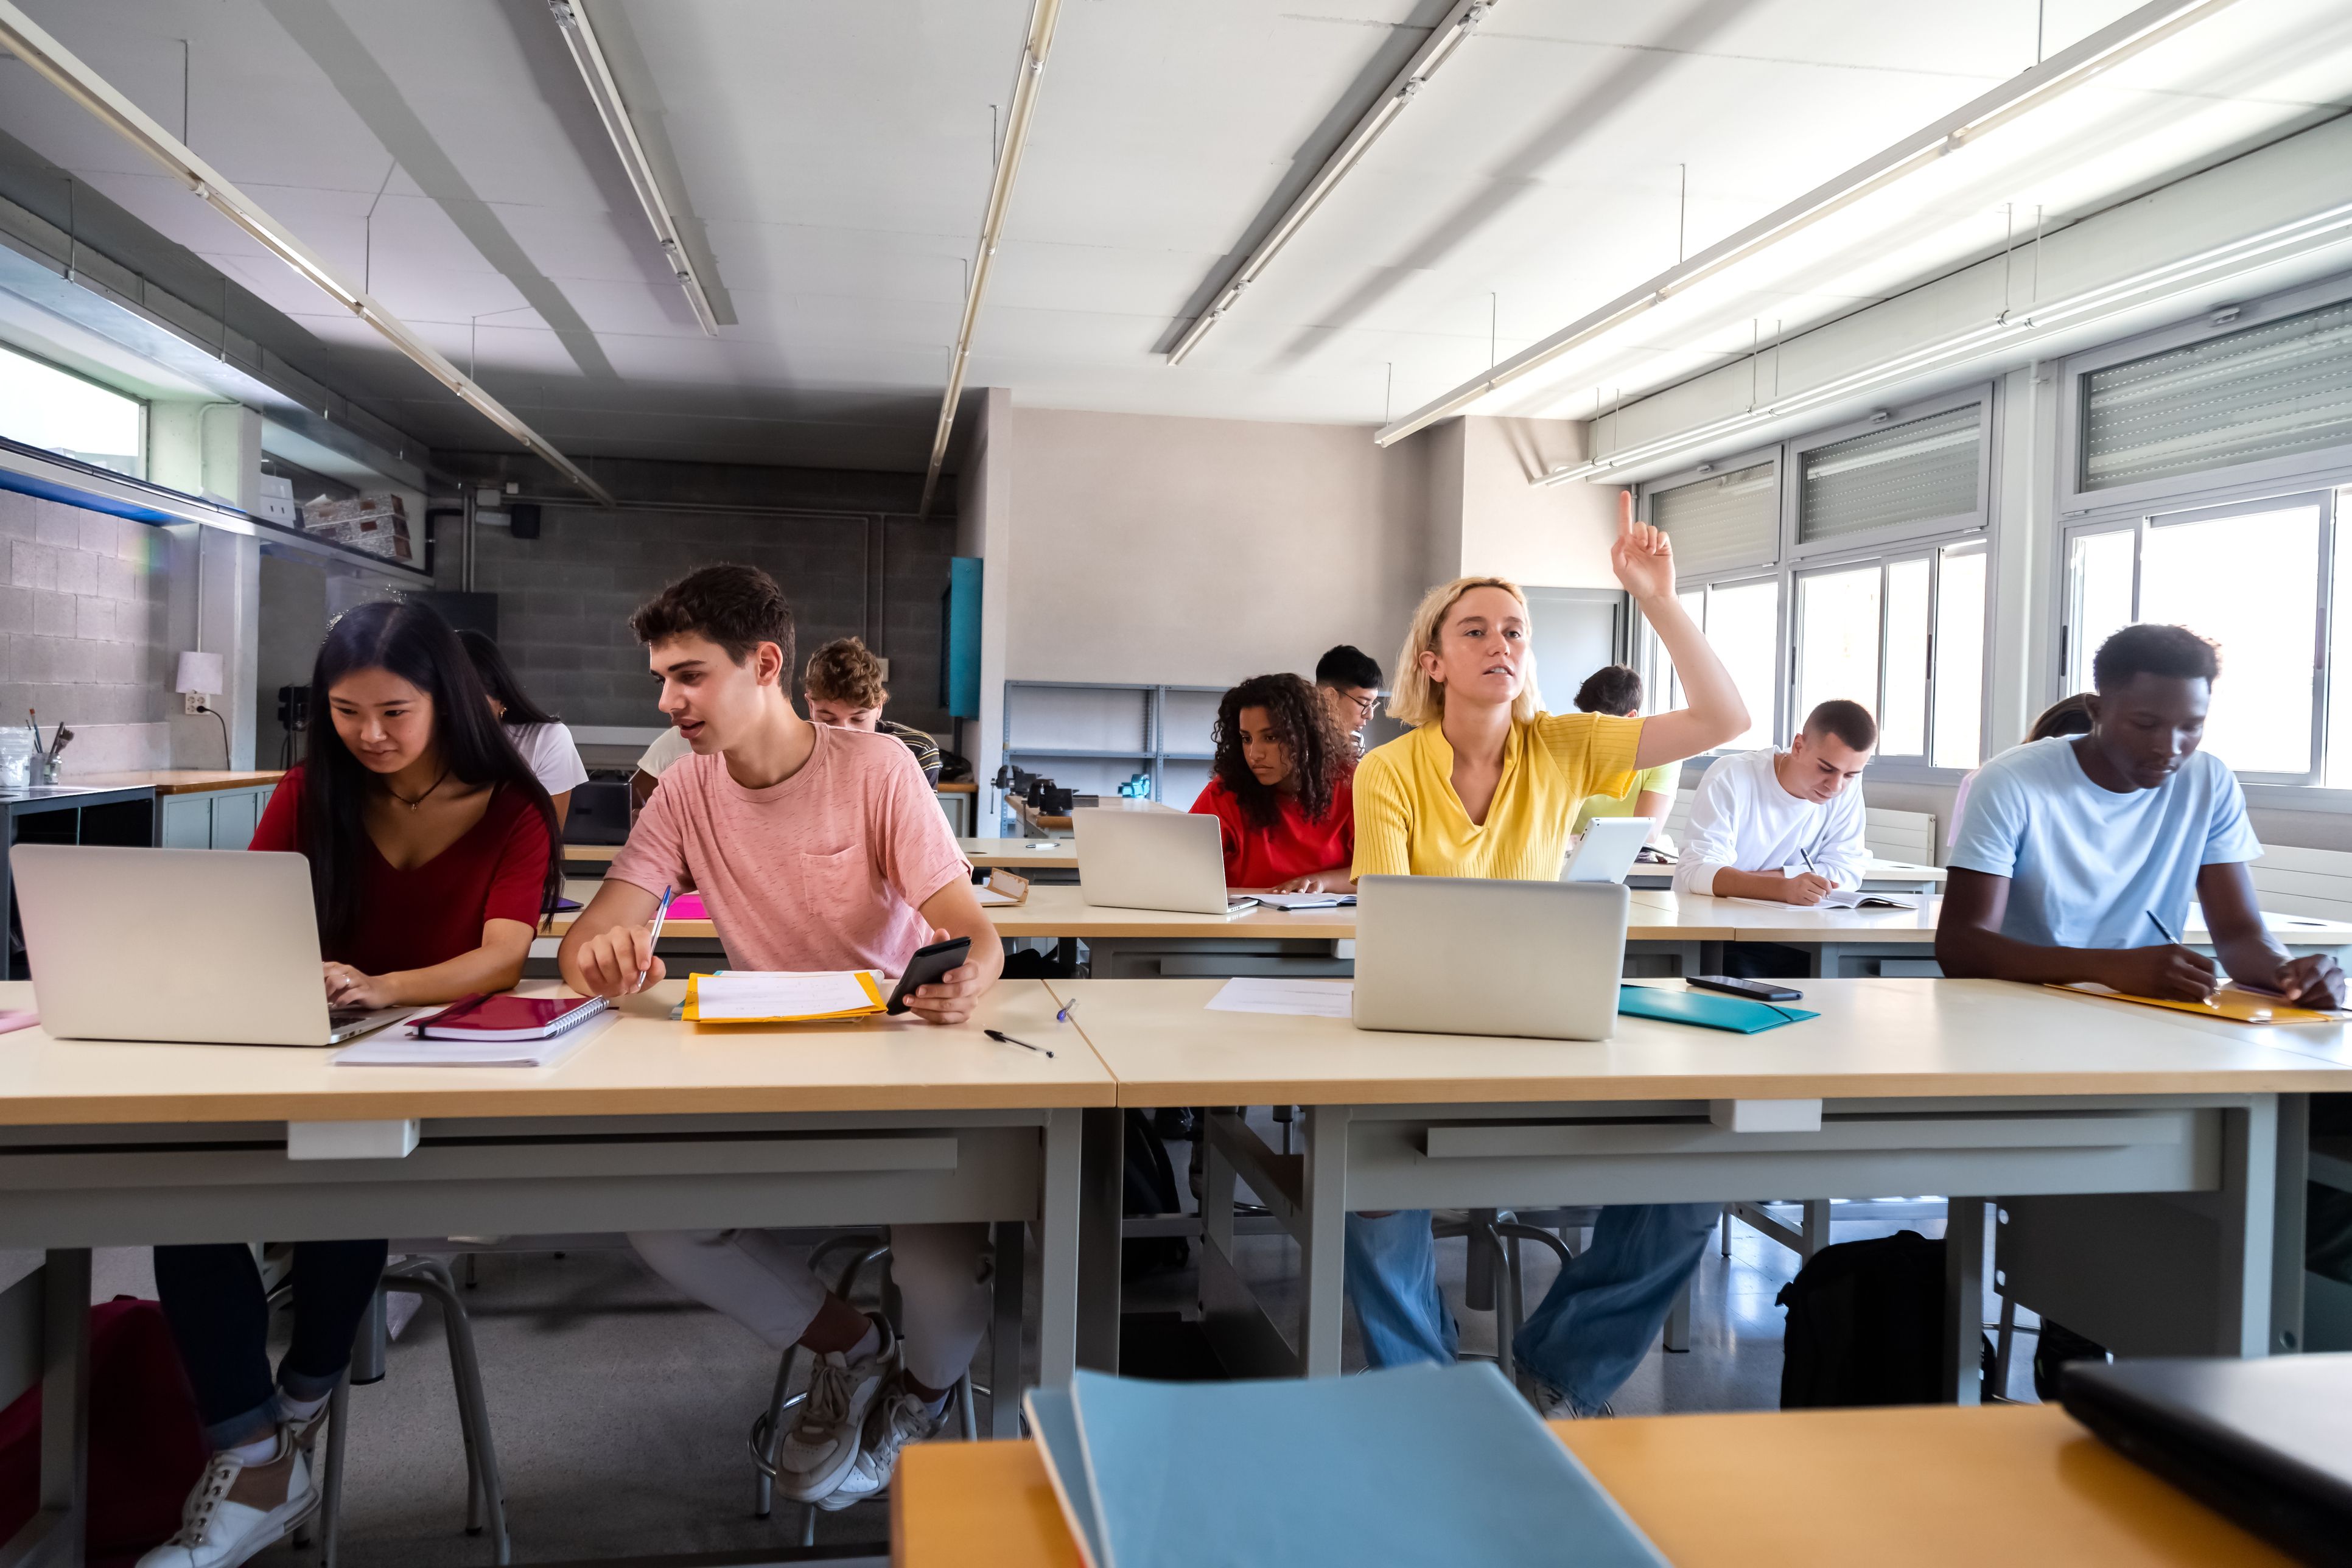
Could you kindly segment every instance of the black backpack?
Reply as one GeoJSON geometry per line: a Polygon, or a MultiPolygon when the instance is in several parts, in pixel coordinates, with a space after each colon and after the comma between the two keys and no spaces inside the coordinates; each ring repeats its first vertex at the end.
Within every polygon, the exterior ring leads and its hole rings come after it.
{"type": "Polygon", "coordinates": [[[1943,1314],[1946,1291],[1946,1244],[1906,1229],[1889,1237],[1832,1245],[1815,1254],[1775,1299],[1786,1310],[1780,1405],[1784,1408],[1941,1404],[1949,1398],[1942,1384],[1943,1314]]]}
{"type": "MultiPolygon", "coordinates": [[[[1181,1214],[1181,1202],[1168,1150],[1149,1112],[1130,1107],[1124,1114],[1123,1213],[1131,1216],[1181,1214]]],[[[1189,1243],[1181,1237],[1141,1237],[1122,1241],[1122,1277],[1130,1281],[1158,1271],[1183,1267],[1190,1255],[1189,1243]]]]}

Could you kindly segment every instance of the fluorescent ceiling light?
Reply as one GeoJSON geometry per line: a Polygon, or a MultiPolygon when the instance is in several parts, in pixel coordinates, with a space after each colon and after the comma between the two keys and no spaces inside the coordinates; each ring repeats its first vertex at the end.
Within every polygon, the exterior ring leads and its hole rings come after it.
{"type": "Polygon", "coordinates": [[[1208,304],[1166,354],[1169,364],[1178,364],[1239,301],[1244,290],[1261,276],[1282,247],[1358,163],[1370,147],[1500,0],[1458,0],[1308,183],[1288,205],[1259,244],[1219,288],[1208,304]]]}
{"type": "Polygon", "coordinates": [[[666,258],[705,334],[715,337],[719,327],[710,300],[672,211],[673,207],[648,159],[586,11],[584,0],[549,0],[550,7],[666,258]]]}
{"type": "Polygon", "coordinates": [[[917,515],[927,516],[945,459],[980,308],[994,258],[1057,18],[1059,0],[1034,0],[1032,17],[970,276],[968,289],[917,515]]]}
{"type": "Polygon", "coordinates": [[[2010,313],[1759,407],[1629,447],[1531,480],[1533,487],[1552,486],[1692,456],[1759,426],[1829,404],[1898,389],[1907,382],[2000,352],[2013,353],[2018,344],[2062,327],[2078,331],[2181,297],[2209,298],[2215,287],[2230,285],[2293,258],[2315,255],[2352,245],[2352,202],[2032,309],[2029,315],[2010,313]]]}
{"type": "Polygon", "coordinates": [[[1487,395],[1576,349],[1586,345],[1682,293],[2036,110],[2159,42],[2227,8],[2234,0],[2154,0],[1909,137],[1894,144],[1717,244],[1667,270],[1378,432],[1374,440],[1384,447],[1469,406],[1487,395]]]}
{"type": "Polygon", "coordinates": [[[0,0],[0,45],[37,71],[123,139],[148,154],[197,195],[311,283],[357,316],[416,364],[517,441],[560,470],[570,481],[604,505],[614,505],[614,498],[590,476],[362,290],[352,289],[321,258],[12,4],[0,0]]]}

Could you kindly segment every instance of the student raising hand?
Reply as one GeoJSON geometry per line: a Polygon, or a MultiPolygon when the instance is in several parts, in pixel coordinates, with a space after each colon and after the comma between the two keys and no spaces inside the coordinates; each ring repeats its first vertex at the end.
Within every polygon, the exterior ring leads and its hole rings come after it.
{"type": "Polygon", "coordinates": [[[1622,586],[1638,601],[1650,601],[1673,595],[1675,587],[1675,569],[1668,537],[1654,526],[1635,521],[1633,491],[1629,489],[1620,491],[1620,531],[1611,549],[1612,568],[1622,586]]]}

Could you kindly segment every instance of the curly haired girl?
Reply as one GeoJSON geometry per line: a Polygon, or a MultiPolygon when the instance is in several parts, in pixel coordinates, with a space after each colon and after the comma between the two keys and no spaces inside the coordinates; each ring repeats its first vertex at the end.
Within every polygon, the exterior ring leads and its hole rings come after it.
{"type": "Polygon", "coordinates": [[[1253,677],[1223,694],[1215,723],[1213,775],[1191,809],[1220,818],[1228,886],[1284,891],[1352,891],[1353,815],[1349,779],[1354,766],[1353,747],[1313,688],[1295,674],[1253,677]]]}

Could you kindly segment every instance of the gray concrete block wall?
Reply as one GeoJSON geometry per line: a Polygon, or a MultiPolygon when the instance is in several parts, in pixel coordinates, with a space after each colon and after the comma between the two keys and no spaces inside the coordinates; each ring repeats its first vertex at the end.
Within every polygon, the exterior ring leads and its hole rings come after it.
{"type": "MultiPolygon", "coordinates": [[[[948,582],[954,524],[900,516],[758,514],[558,507],[543,508],[540,538],[518,541],[504,528],[477,530],[475,589],[498,594],[501,646],[536,700],[572,724],[651,726],[662,723],[643,652],[626,627],[628,615],[667,583],[702,564],[736,560],[765,568],[778,579],[794,608],[800,661],[824,640],[858,634],[892,664],[892,718],[923,728],[944,731],[948,721],[940,700],[940,599],[948,582]]],[[[444,519],[435,550],[440,587],[459,587],[463,550],[453,521],[444,519]]]]}
{"type": "Polygon", "coordinates": [[[177,650],[167,646],[168,538],[158,528],[11,491],[0,492],[0,723],[22,724],[27,709],[37,709],[43,731],[61,721],[76,731],[75,743],[64,755],[68,773],[169,765],[171,690],[177,650]]]}

